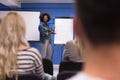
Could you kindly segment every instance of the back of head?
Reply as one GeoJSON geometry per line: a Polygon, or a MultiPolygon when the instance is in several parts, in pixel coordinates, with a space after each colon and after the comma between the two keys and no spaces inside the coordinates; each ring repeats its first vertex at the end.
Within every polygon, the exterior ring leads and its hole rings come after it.
{"type": "Polygon", "coordinates": [[[23,19],[18,13],[14,12],[9,12],[2,20],[0,30],[0,38],[1,36],[0,41],[0,80],[4,79],[6,75],[9,76],[11,76],[11,69],[14,70],[18,69],[17,68],[17,64],[16,59],[17,52],[20,45],[20,44],[27,45],[28,45],[27,40],[25,38],[25,23],[23,19]]]}
{"type": "Polygon", "coordinates": [[[89,41],[94,45],[104,44],[115,43],[120,43],[120,1],[118,0],[77,0],[76,5],[77,3],[77,14],[78,16],[81,20],[82,26],[83,24],[83,30],[85,33],[89,41]]]}

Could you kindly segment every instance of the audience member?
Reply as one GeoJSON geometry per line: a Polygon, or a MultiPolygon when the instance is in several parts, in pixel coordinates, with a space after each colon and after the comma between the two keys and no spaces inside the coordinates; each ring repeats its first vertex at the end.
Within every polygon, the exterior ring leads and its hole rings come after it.
{"type": "Polygon", "coordinates": [[[82,45],[78,37],[76,36],[74,40],[68,41],[65,46],[63,54],[63,60],[66,61],[80,62],[82,61],[82,45]]]}

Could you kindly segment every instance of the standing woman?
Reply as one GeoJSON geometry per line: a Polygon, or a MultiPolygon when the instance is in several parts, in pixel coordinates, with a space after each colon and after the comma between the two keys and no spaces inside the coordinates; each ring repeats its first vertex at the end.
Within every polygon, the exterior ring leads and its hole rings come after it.
{"type": "Polygon", "coordinates": [[[51,59],[52,53],[50,41],[50,34],[56,34],[52,31],[56,28],[53,26],[51,30],[48,24],[49,19],[50,21],[50,15],[48,13],[44,13],[39,16],[41,17],[39,17],[41,22],[43,22],[39,25],[40,37],[40,41],[41,49],[42,57],[45,58],[51,59]],[[46,54],[48,51],[48,55],[46,58],[46,54]]]}

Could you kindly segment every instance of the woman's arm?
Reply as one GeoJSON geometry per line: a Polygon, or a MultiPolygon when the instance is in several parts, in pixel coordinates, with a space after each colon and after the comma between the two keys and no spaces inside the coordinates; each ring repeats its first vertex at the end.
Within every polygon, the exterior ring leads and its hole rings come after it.
{"type": "Polygon", "coordinates": [[[53,25],[51,29],[52,29],[53,32],[55,29],[55,25],[53,25]]]}
{"type": "Polygon", "coordinates": [[[55,26],[53,25],[49,32],[49,34],[57,34],[53,31],[55,30],[55,26]]]}
{"type": "Polygon", "coordinates": [[[41,24],[38,28],[40,32],[40,35],[42,36],[46,36],[50,33],[46,32],[46,31],[42,25],[41,24]]]}

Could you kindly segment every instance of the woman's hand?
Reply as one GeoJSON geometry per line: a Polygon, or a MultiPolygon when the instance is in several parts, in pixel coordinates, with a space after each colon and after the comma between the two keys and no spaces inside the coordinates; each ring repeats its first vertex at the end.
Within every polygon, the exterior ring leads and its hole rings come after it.
{"type": "Polygon", "coordinates": [[[55,25],[54,26],[53,24],[52,29],[55,30],[55,25]]]}
{"type": "Polygon", "coordinates": [[[48,33],[50,34],[56,34],[56,33],[51,31],[51,32],[48,33]]]}

